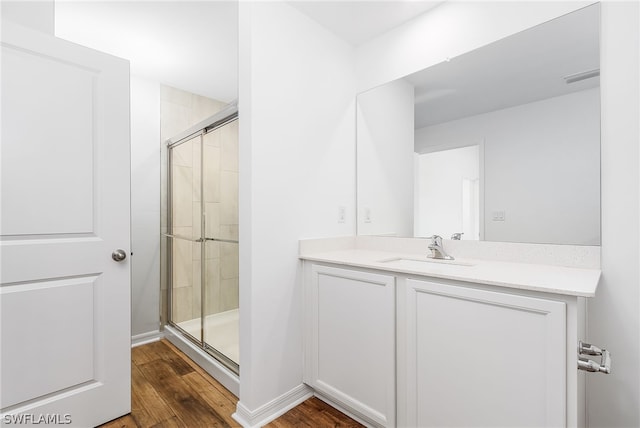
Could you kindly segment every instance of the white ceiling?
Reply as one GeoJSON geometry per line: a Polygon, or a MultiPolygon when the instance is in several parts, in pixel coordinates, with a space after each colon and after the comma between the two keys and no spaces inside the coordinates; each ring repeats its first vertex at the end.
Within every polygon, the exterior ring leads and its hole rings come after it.
{"type": "Polygon", "coordinates": [[[310,1],[300,0],[290,0],[288,3],[352,45],[359,45],[402,24],[444,2],[442,1],[409,0],[372,0],[368,1],[362,0],[351,1],[321,0],[310,1]]]}
{"type": "Polygon", "coordinates": [[[132,74],[225,102],[229,102],[237,98],[238,52],[238,3],[230,1],[77,1],[55,0],[55,32],[58,37],[130,60],[132,74]]]}
{"type": "MultiPolygon", "coordinates": [[[[55,0],[55,29],[58,37],[130,60],[132,74],[212,98],[227,102],[237,98],[238,14],[237,0],[181,1],[133,1],[55,0]]],[[[293,0],[288,3],[351,44],[357,45],[395,27],[441,3],[437,1],[380,1],[376,0],[344,1],[307,1],[293,0]]]]}

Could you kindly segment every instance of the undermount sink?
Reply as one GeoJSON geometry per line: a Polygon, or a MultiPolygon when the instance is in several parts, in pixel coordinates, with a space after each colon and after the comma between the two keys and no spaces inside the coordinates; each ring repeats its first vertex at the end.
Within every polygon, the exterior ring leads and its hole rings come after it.
{"type": "Polygon", "coordinates": [[[471,267],[475,264],[467,262],[454,260],[452,260],[425,258],[421,259],[415,258],[393,258],[381,260],[379,262],[398,268],[415,269],[422,269],[434,266],[445,267],[443,266],[460,267],[471,267]]]}

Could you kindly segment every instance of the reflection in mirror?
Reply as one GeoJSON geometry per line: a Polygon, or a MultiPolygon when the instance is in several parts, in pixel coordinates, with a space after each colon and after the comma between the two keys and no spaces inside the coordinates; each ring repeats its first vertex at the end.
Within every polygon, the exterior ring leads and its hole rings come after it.
{"type": "Polygon", "coordinates": [[[438,234],[444,237],[448,237],[461,234],[454,239],[480,240],[480,200],[479,196],[480,182],[480,145],[474,145],[463,147],[416,154],[415,173],[415,198],[414,235],[418,237],[426,237],[438,234]]]}
{"type": "Polygon", "coordinates": [[[423,236],[437,234],[447,238],[459,232],[464,240],[587,245],[600,245],[600,113],[599,68],[599,5],[593,5],[358,95],[357,139],[358,201],[358,235],[423,236]]]}

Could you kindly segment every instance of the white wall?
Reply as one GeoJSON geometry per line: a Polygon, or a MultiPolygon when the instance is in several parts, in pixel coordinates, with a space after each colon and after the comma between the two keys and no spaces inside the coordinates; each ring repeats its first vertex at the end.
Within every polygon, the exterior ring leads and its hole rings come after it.
{"type": "Polygon", "coordinates": [[[355,95],[351,47],[292,7],[282,2],[240,2],[240,78],[239,82],[240,144],[240,398],[238,409],[254,413],[268,403],[302,384],[302,300],[298,254],[298,240],[304,238],[351,235],[355,234],[355,95]],[[338,206],[346,208],[346,223],[338,223],[338,206]]]}
{"type": "Polygon", "coordinates": [[[470,141],[484,140],[484,239],[490,241],[588,245],[600,245],[600,111],[599,88],[596,88],[423,128],[416,131],[416,151],[421,152],[432,146],[453,146],[470,141]],[[495,210],[505,212],[505,221],[492,221],[492,214],[495,210]]]}
{"type": "Polygon", "coordinates": [[[607,376],[587,376],[588,417],[589,427],[640,427],[640,250],[639,193],[640,89],[639,85],[640,67],[640,8],[638,2],[604,2],[602,6],[601,25],[602,150],[602,277],[596,297],[588,302],[588,340],[608,348],[612,354],[612,374],[607,376]]]}
{"type": "Polygon", "coordinates": [[[358,210],[357,233],[363,235],[382,235],[411,236],[413,232],[413,193],[414,178],[413,171],[414,133],[414,87],[401,79],[357,95],[357,164],[358,176],[368,178],[358,183],[357,202],[358,210]]]}
{"type": "MultiPolygon", "coordinates": [[[[640,138],[638,126],[639,108],[638,67],[639,61],[638,2],[603,2],[602,7],[601,32],[602,154],[601,164],[602,220],[602,278],[597,296],[588,303],[588,341],[607,347],[613,354],[614,367],[611,375],[587,375],[588,418],[590,427],[640,427],[640,295],[639,291],[640,275],[640,240],[639,207],[640,195],[638,142],[640,138]]],[[[454,51],[458,54],[579,8],[585,4],[580,2],[518,2],[446,3],[433,10],[434,14],[409,23],[363,46],[358,53],[358,72],[359,90],[363,90],[425,68],[454,51]],[[431,47],[425,40],[438,40],[431,47]]]]}
{"type": "Polygon", "coordinates": [[[160,295],[160,131],[160,84],[132,76],[131,81],[131,223],[132,259],[132,337],[152,333],[159,331],[160,295]]]}
{"type": "Polygon", "coordinates": [[[3,19],[53,35],[54,33],[54,0],[20,1],[9,1],[3,0],[0,4],[1,9],[0,14],[3,19]]]}

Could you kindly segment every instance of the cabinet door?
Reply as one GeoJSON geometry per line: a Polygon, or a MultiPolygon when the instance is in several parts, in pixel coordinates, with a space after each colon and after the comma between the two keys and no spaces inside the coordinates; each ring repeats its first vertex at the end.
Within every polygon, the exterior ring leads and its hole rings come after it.
{"type": "Polygon", "coordinates": [[[308,319],[306,380],[318,393],[375,425],[395,426],[395,306],[394,277],[351,270],[341,269],[318,265],[312,265],[307,290],[307,301],[308,319]]]}
{"type": "Polygon", "coordinates": [[[399,354],[400,384],[407,402],[402,404],[403,414],[399,415],[399,424],[414,427],[476,426],[507,427],[531,426],[540,427],[558,427],[566,425],[566,308],[563,302],[424,281],[407,280],[405,313],[400,315],[406,330],[402,333],[406,355],[399,354]]]}

